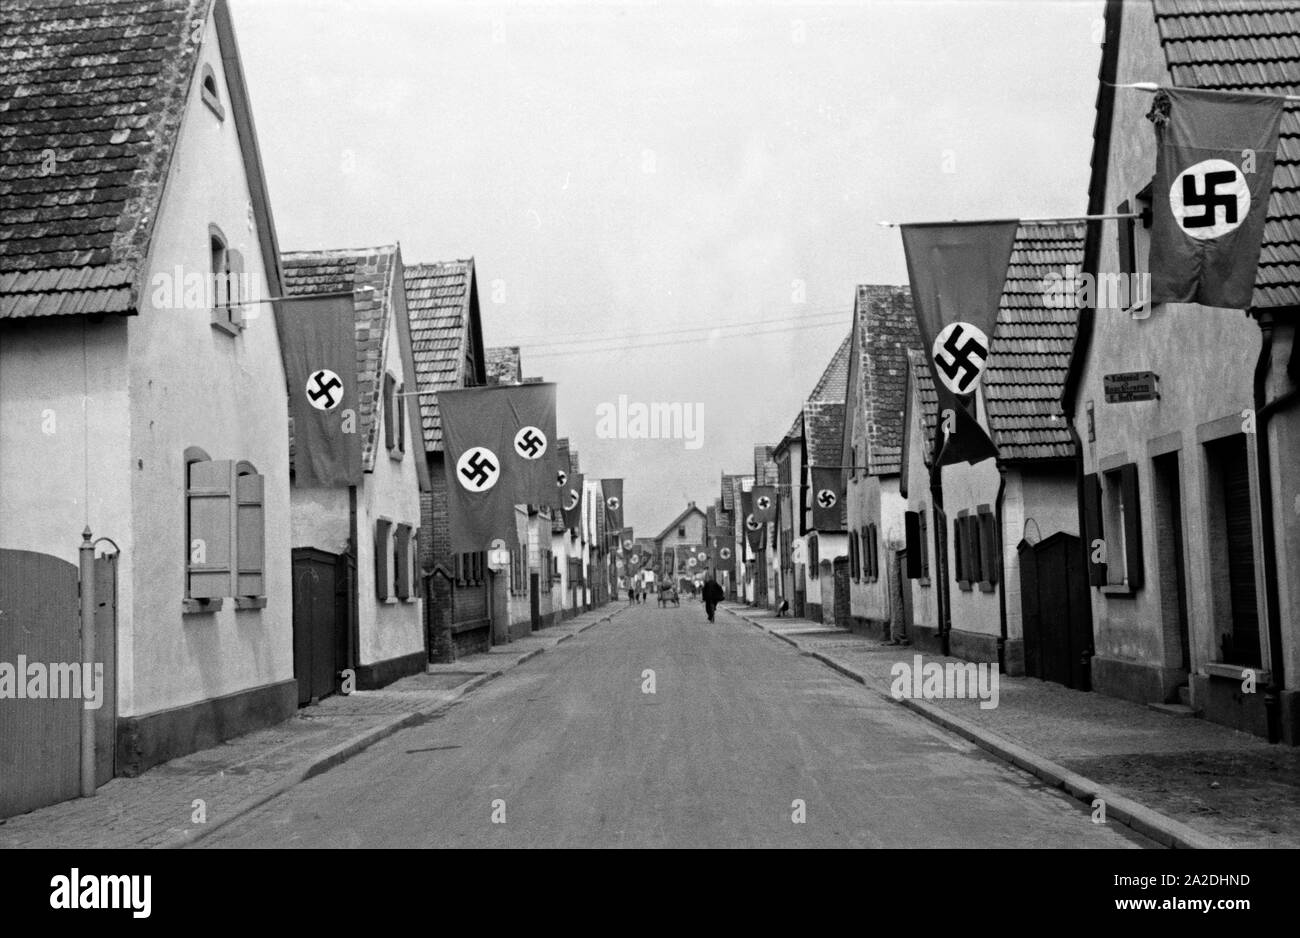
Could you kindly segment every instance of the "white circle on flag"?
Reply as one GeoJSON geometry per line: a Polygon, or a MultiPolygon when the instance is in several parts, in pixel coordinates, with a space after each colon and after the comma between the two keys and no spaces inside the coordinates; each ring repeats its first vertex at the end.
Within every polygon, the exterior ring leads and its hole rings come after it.
{"type": "Polygon", "coordinates": [[[731,552],[730,548],[724,547],[719,550],[720,559],[726,560],[731,557],[731,552]]]}
{"type": "Polygon", "coordinates": [[[563,470],[557,470],[557,487],[562,487],[568,482],[568,474],[563,470]]]}
{"type": "Polygon", "coordinates": [[[625,539],[623,542],[623,547],[630,551],[633,546],[633,541],[629,539],[625,539]]]}
{"type": "Polygon", "coordinates": [[[958,321],[951,323],[940,331],[932,346],[932,356],[939,378],[949,390],[956,394],[968,394],[974,391],[983,375],[989,354],[989,340],[983,331],[970,323],[958,321]]]}
{"type": "Polygon", "coordinates": [[[638,554],[633,554],[630,559],[631,563],[636,564],[640,564],[640,558],[638,554]]]}
{"type": "Polygon", "coordinates": [[[766,496],[760,496],[755,503],[759,511],[767,511],[771,504],[771,500],[766,496]]]}
{"type": "Polygon", "coordinates": [[[837,502],[837,496],[835,492],[829,489],[823,489],[819,490],[817,498],[819,505],[823,508],[828,509],[834,507],[837,502]]]}
{"type": "Polygon", "coordinates": [[[705,562],[707,559],[707,553],[702,551],[698,553],[697,558],[700,562],[705,562]]]}
{"type": "Polygon", "coordinates": [[[687,562],[688,567],[693,568],[697,565],[697,561],[695,557],[690,557],[687,562]]]}
{"type": "Polygon", "coordinates": [[[525,426],[516,433],[514,439],[514,448],[521,457],[530,460],[540,459],[546,452],[548,448],[548,441],[545,433],[535,426],[525,426]]]}
{"type": "Polygon", "coordinates": [[[1237,166],[1227,160],[1215,158],[1202,161],[1187,168],[1176,177],[1169,192],[1170,208],[1182,232],[1195,240],[1209,240],[1218,238],[1234,230],[1244,222],[1250,211],[1251,199],[1247,181],[1237,166]]]}
{"type": "Polygon", "coordinates": [[[616,496],[610,496],[606,502],[607,507],[612,511],[617,511],[620,506],[620,499],[616,496]]]}
{"type": "Polygon", "coordinates": [[[578,505],[581,499],[580,494],[576,489],[570,489],[568,492],[568,497],[564,505],[564,509],[570,511],[574,510],[578,505]]]}
{"type": "Polygon", "coordinates": [[[465,451],[458,460],[456,476],[463,488],[476,493],[490,490],[497,482],[500,476],[500,466],[496,455],[486,447],[478,446],[465,451]]]}
{"type": "Polygon", "coordinates": [[[319,369],[310,374],[305,390],[308,401],[313,408],[324,411],[331,411],[342,403],[344,395],[344,386],[342,381],[336,373],[328,369],[319,369]]]}
{"type": "Polygon", "coordinates": [[[751,513],[746,518],[746,525],[747,529],[753,531],[758,530],[761,526],[761,524],[755,520],[755,516],[751,513]]]}

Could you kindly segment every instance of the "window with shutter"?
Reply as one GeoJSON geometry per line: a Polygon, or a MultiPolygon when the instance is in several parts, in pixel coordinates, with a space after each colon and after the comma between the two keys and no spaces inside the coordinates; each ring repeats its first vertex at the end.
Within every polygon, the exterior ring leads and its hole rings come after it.
{"type": "Polygon", "coordinates": [[[394,539],[394,555],[395,589],[397,598],[404,601],[411,598],[411,566],[410,561],[411,525],[400,523],[396,527],[396,533],[394,539]]]}
{"type": "Polygon", "coordinates": [[[237,575],[234,595],[240,597],[261,597],[265,595],[264,557],[265,547],[264,490],[265,480],[249,463],[239,463],[236,481],[237,505],[236,523],[237,561],[237,575]]]}
{"type": "Polygon", "coordinates": [[[859,555],[858,534],[855,530],[850,532],[849,549],[850,573],[852,580],[856,582],[860,580],[859,555]]]}
{"type": "Polygon", "coordinates": [[[398,385],[396,391],[397,417],[397,449],[399,454],[405,454],[405,437],[408,417],[404,385],[398,385]]]}
{"type": "Polygon", "coordinates": [[[383,423],[385,444],[391,455],[397,448],[396,432],[397,428],[396,399],[395,395],[396,381],[392,373],[385,373],[383,380],[382,398],[383,414],[383,423]]]}
{"type": "Polygon", "coordinates": [[[1138,466],[1134,463],[1129,463],[1120,467],[1118,474],[1119,488],[1124,530],[1124,559],[1126,579],[1126,585],[1133,590],[1143,587],[1144,575],[1143,552],[1141,526],[1141,516],[1138,480],[1138,466]]]}
{"type": "Polygon", "coordinates": [[[389,569],[391,553],[390,541],[392,525],[391,519],[380,518],[375,521],[374,552],[374,569],[376,596],[381,600],[386,600],[391,596],[390,585],[390,574],[389,569]]]}
{"type": "Polygon", "coordinates": [[[188,556],[186,597],[198,600],[216,599],[234,595],[235,503],[232,494],[234,462],[200,459],[187,463],[187,534],[188,556]]]}

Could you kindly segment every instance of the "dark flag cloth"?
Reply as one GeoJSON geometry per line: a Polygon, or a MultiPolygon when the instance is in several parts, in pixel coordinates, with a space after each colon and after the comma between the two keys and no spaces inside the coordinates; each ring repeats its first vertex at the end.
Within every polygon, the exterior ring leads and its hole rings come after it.
{"type": "Polygon", "coordinates": [[[938,400],[937,443],[938,465],[963,461],[973,463],[997,454],[996,448],[977,420],[975,396],[987,364],[996,326],[998,310],[1018,227],[1017,219],[980,222],[902,225],[901,229],[913,303],[923,344],[933,372],[938,400]]]}
{"type": "Polygon", "coordinates": [[[754,491],[746,492],[742,491],[741,495],[742,515],[746,541],[750,549],[755,552],[762,549],[765,545],[766,525],[757,520],[754,504],[754,491]]]}
{"type": "Polygon", "coordinates": [[[734,571],[734,565],[733,546],[724,538],[715,538],[712,545],[712,559],[715,569],[725,571],[734,571]]]}
{"type": "Polygon", "coordinates": [[[775,486],[765,485],[756,485],[753,489],[753,501],[755,518],[761,523],[768,523],[775,522],[777,518],[778,498],[778,491],[775,486]]]}
{"type": "Polygon", "coordinates": [[[438,396],[444,439],[448,516],[447,521],[452,553],[472,553],[488,549],[494,538],[513,539],[516,535],[516,504],[527,503],[518,497],[517,482],[510,477],[510,470],[519,460],[510,461],[508,450],[512,445],[515,429],[500,413],[504,399],[483,394],[484,388],[466,391],[440,392],[438,396]]]}
{"type": "Polygon", "coordinates": [[[1157,164],[1152,196],[1154,214],[1150,253],[1151,303],[1192,302],[1215,307],[1250,309],[1272,183],[1284,98],[1247,93],[1164,88],[1158,91],[1149,116],[1156,126],[1157,164]]]}
{"type": "Polygon", "coordinates": [[[358,424],[358,393],[356,367],[356,321],[352,295],[296,298],[277,303],[281,337],[281,349],[290,395],[290,415],[293,420],[294,448],[294,484],[301,487],[340,487],[360,484],[362,479],[361,440],[358,424]]]}
{"type": "Polygon", "coordinates": [[[625,554],[629,554],[635,545],[633,533],[633,528],[626,527],[621,529],[621,538],[619,547],[621,552],[625,554]]]}
{"type": "Polygon", "coordinates": [[[496,455],[500,481],[492,487],[505,487],[516,505],[549,506],[554,504],[556,488],[554,441],[556,437],[555,420],[556,400],[554,383],[538,383],[493,386],[438,392],[439,410],[445,412],[448,402],[452,402],[455,412],[469,422],[461,426],[461,431],[491,443],[472,442],[470,447],[486,444],[496,455]]]}
{"type": "Polygon", "coordinates": [[[563,490],[562,507],[564,524],[567,529],[576,531],[580,529],[583,503],[584,477],[583,473],[569,473],[563,490]]]}
{"type": "Polygon", "coordinates": [[[558,453],[555,465],[554,486],[554,497],[550,504],[554,507],[563,509],[566,501],[566,497],[572,472],[567,455],[562,458],[558,458],[558,453]]]}
{"type": "Polygon", "coordinates": [[[811,467],[810,472],[811,481],[812,521],[812,528],[819,531],[838,531],[843,530],[845,491],[844,471],[839,468],[811,467]]]}
{"type": "Polygon", "coordinates": [[[623,479],[604,479],[601,483],[604,500],[605,521],[608,540],[613,541],[617,539],[623,527],[623,479]]]}

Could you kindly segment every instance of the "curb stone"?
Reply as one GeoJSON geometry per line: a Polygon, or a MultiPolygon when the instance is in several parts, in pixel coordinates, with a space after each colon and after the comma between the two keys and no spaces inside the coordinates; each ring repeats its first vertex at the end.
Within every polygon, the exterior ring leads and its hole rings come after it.
{"type": "MultiPolygon", "coordinates": [[[[1226,849],[1229,845],[1209,835],[1204,834],[1177,820],[1138,803],[1090,779],[1036,754],[991,731],[945,712],[925,702],[906,698],[899,700],[887,692],[877,690],[884,699],[898,704],[953,732],[1010,764],[1065,792],[1075,799],[1091,807],[1095,799],[1104,801],[1107,817],[1166,847],[1185,849],[1226,849]]],[[[804,649],[791,637],[779,634],[741,612],[731,609],[733,615],[800,650],[802,656],[814,658],[841,674],[869,687],[867,676],[820,653],[804,649]]]]}
{"type": "MultiPolygon", "coordinates": [[[[241,802],[220,818],[183,832],[155,845],[152,849],[180,849],[190,846],[300,784],[334,768],[378,742],[404,729],[446,712],[461,702],[471,692],[518,666],[544,653],[549,648],[541,647],[521,655],[512,664],[474,677],[454,689],[454,697],[439,702],[434,706],[398,716],[308,758],[268,789],[241,802]]],[[[584,625],[575,631],[558,638],[552,647],[618,615],[620,609],[584,625]]]]}

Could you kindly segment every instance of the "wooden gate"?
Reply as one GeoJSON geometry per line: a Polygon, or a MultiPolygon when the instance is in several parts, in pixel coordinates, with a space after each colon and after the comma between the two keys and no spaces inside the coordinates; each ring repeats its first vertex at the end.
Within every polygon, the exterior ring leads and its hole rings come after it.
{"type": "Polygon", "coordinates": [[[345,558],[312,548],[298,548],[293,551],[293,584],[294,675],[298,685],[298,701],[300,706],[335,693],[338,688],[338,675],[348,662],[348,622],[349,594],[345,558]]]}
{"type": "Polygon", "coordinates": [[[1065,532],[1057,532],[1037,544],[1021,541],[1018,546],[1026,669],[1027,675],[1082,690],[1090,690],[1090,660],[1093,650],[1089,588],[1080,539],[1065,532]]]}
{"type": "Polygon", "coordinates": [[[78,698],[56,699],[47,696],[52,689],[47,680],[37,699],[27,697],[30,666],[79,665],[81,657],[79,577],[77,566],[53,556],[29,551],[2,549],[0,553],[0,668],[4,668],[4,698],[0,700],[0,817],[7,817],[80,795],[80,724],[84,701],[78,698]],[[23,698],[14,697],[21,690],[23,698]]]}

